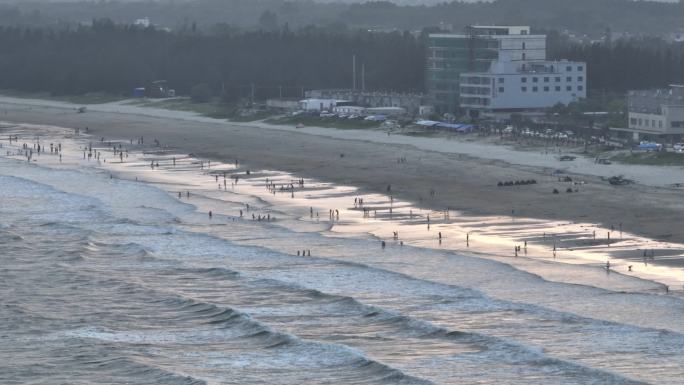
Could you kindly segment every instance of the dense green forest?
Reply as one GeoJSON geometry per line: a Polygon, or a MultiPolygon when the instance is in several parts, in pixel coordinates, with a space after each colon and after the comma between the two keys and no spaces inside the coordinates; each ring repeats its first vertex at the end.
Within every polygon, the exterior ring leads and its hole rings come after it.
{"type": "Polygon", "coordinates": [[[309,0],[168,0],[125,2],[117,1],[80,1],[72,2],[29,0],[8,0],[8,4],[0,5],[0,25],[46,26],[79,24],[97,18],[108,18],[118,23],[130,23],[147,15],[157,26],[180,30],[195,24],[198,28],[207,29],[216,24],[223,23],[242,28],[260,28],[263,13],[267,11],[276,16],[271,20],[280,26],[287,24],[294,28],[310,25],[329,26],[342,29],[419,30],[425,26],[449,26],[461,31],[468,24],[522,24],[544,29],[567,30],[578,36],[600,37],[609,27],[616,34],[627,33],[635,35],[667,36],[674,32],[683,32],[684,4],[627,0],[505,0],[474,2],[447,1],[431,6],[401,6],[388,1],[371,1],[360,4],[349,4],[332,2],[320,3],[309,0]]]}
{"type": "Polygon", "coordinates": [[[587,71],[588,89],[595,91],[604,91],[616,93],[622,93],[628,90],[656,88],[666,86],[673,83],[684,84],[684,43],[671,43],[658,38],[642,37],[587,44],[569,42],[565,39],[559,38],[557,34],[550,34],[549,43],[549,56],[554,59],[567,59],[587,62],[587,71]]]}
{"type": "Polygon", "coordinates": [[[356,54],[359,70],[364,63],[367,88],[403,91],[421,90],[423,84],[424,50],[420,40],[407,33],[372,33],[365,31],[338,33],[311,27],[293,31],[287,30],[208,34],[192,33],[172,33],[155,29],[116,25],[108,20],[95,21],[93,26],[61,31],[0,27],[0,88],[28,91],[47,91],[57,94],[70,94],[97,91],[128,94],[134,87],[143,86],[154,80],[164,79],[179,92],[187,94],[195,84],[208,83],[215,93],[239,96],[251,91],[251,84],[258,86],[259,98],[283,92],[284,96],[301,96],[301,88],[330,87],[352,87],[352,57],[356,54]]]}
{"type": "MultiPolygon", "coordinates": [[[[280,95],[300,97],[303,89],[320,88],[350,88],[352,84],[352,57],[356,54],[359,73],[362,63],[365,68],[367,88],[377,90],[424,91],[425,57],[424,35],[393,32],[345,31],[316,27],[246,31],[223,27],[209,34],[190,27],[187,31],[175,32],[116,24],[108,20],[99,20],[90,26],[56,29],[0,27],[0,88],[32,92],[45,91],[58,95],[103,92],[128,95],[133,88],[146,85],[155,80],[164,79],[181,94],[189,94],[191,89],[198,84],[207,84],[214,95],[222,95],[230,99],[251,95],[252,89],[258,99],[280,95]]],[[[552,58],[565,58],[588,62],[588,85],[591,92],[622,93],[626,90],[666,86],[671,83],[684,83],[684,44],[667,42],[656,38],[635,38],[589,44],[577,43],[558,33],[549,33],[549,53],[552,58]]]]}

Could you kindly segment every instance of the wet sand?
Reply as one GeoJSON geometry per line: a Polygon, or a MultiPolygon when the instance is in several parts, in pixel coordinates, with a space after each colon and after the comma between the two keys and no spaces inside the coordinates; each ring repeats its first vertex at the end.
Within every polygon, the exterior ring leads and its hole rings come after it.
{"type": "MultiPolygon", "coordinates": [[[[82,128],[89,126],[92,136],[125,139],[144,136],[147,145],[155,139],[179,152],[230,163],[237,159],[243,164],[254,169],[273,169],[340,184],[358,186],[366,193],[389,193],[397,199],[414,202],[423,208],[438,211],[448,208],[473,216],[513,216],[547,220],[596,224],[606,228],[622,226],[623,231],[669,242],[684,243],[684,228],[679,224],[684,216],[683,192],[671,189],[642,185],[615,187],[595,176],[569,175],[575,180],[586,181],[584,185],[576,186],[558,181],[558,177],[550,175],[553,168],[519,165],[483,157],[428,150],[405,144],[371,142],[367,140],[342,139],[253,125],[215,121],[207,118],[178,119],[178,114],[169,111],[169,118],[153,117],[121,112],[89,112],[79,115],[71,108],[42,107],[2,103],[2,121],[55,125],[82,128]],[[498,181],[535,179],[539,184],[527,186],[496,187],[498,181]],[[579,188],[579,193],[564,193],[568,187],[579,188]],[[406,163],[397,163],[399,157],[406,158],[406,163]],[[557,195],[551,194],[554,188],[562,192],[557,195]]],[[[684,266],[682,259],[670,258],[667,265],[684,266]]]]}

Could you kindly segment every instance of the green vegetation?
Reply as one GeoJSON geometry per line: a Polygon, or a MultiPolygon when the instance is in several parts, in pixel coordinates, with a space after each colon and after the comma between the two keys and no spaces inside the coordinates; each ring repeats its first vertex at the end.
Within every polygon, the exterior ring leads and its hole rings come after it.
{"type": "MultiPolygon", "coordinates": [[[[365,69],[366,86],[372,90],[424,91],[425,77],[425,36],[415,36],[409,33],[356,31],[311,27],[293,30],[288,27],[258,31],[230,30],[214,34],[183,30],[175,32],[116,24],[110,20],[95,20],[92,25],[62,30],[0,26],[0,73],[12,75],[0,77],[0,88],[51,95],[86,95],[78,98],[65,97],[78,103],[95,103],[119,99],[108,95],[129,95],[135,87],[148,87],[153,81],[162,79],[180,95],[193,95],[195,102],[206,102],[214,95],[229,103],[244,99],[261,100],[273,97],[302,97],[302,89],[347,88],[352,84],[351,58],[354,54],[365,69]]],[[[617,101],[626,90],[661,87],[673,83],[684,83],[684,44],[649,38],[622,39],[614,42],[585,44],[572,42],[552,33],[549,43],[551,57],[586,61],[591,99],[559,111],[572,118],[587,110],[610,111],[609,125],[621,125],[624,121],[624,102],[617,101]]],[[[273,23],[270,16],[263,19],[265,23],[273,23]]]]}
{"type": "Polygon", "coordinates": [[[47,92],[29,92],[13,90],[0,90],[0,95],[28,99],[37,99],[59,101],[85,105],[92,104],[101,104],[124,100],[126,99],[126,97],[105,93],[96,92],[81,94],[83,95],[53,95],[47,92]]]}
{"type": "Polygon", "coordinates": [[[611,160],[617,162],[625,164],[642,165],[678,166],[684,166],[684,154],[671,152],[659,151],[661,152],[645,152],[625,153],[621,153],[610,157],[611,160]]]}
{"type": "Polygon", "coordinates": [[[201,83],[196,85],[192,87],[190,95],[191,99],[194,103],[206,103],[212,100],[212,91],[209,85],[205,83],[201,83]]]}
{"type": "Polygon", "coordinates": [[[174,98],[172,99],[144,99],[132,100],[127,104],[143,107],[166,109],[171,110],[193,112],[208,117],[218,119],[225,119],[236,122],[248,122],[266,119],[274,115],[267,111],[255,111],[245,110],[234,104],[228,104],[223,102],[218,99],[213,99],[205,103],[198,103],[194,102],[189,98],[174,98]]]}
{"type": "Polygon", "coordinates": [[[147,107],[172,110],[193,112],[205,116],[220,119],[228,119],[230,115],[229,110],[225,105],[217,102],[205,103],[193,103],[189,98],[175,98],[173,99],[146,99],[134,100],[128,103],[129,104],[142,107],[147,107]]]}
{"type": "Polygon", "coordinates": [[[48,92],[55,95],[78,95],[93,92],[130,95],[135,87],[148,87],[156,80],[166,80],[169,88],[175,89],[178,95],[190,95],[192,88],[202,84],[195,91],[204,101],[208,95],[217,95],[227,102],[246,98],[261,100],[271,97],[301,97],[303,88],[347,88],[352,82],[351,58],[354,54],[365,65],[367,88],[408,91],[422,88],[425,52],[419,38],[407,33],[358,31],[341,33],[312,27],[294,31],[285,28],[274,31],[246,31],[216,35],[187,32],[175,32],[116,24],[109,20],[95,20],[92,25],[68,30],[34,29],[0,26],[0,73],[12,75],[0,77],[0,88],[21,90],[27,92],[48,92]]]}
{"type": "Polygon", "coordinates": [[[315,116],[301,115],[299,116],[290,116],[265,120],[267,123],[283,125],[297,125],[301,124],[305,126],[312,126],[343,129],[363,129],[378,128],[382,122],[369,121],[354,119],[322,118],[315,116]]]}

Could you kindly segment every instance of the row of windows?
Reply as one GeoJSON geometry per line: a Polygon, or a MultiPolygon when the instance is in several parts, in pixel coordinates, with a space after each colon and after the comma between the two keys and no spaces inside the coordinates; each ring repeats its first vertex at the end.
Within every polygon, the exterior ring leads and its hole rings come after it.
{"type": "MultiPolygon", "coordinates": [[[[636,118],[630,118],[630,124],[633,126],[651,127],[655,128],[656,126],[661,129],[663,128],[663,121],[661,120],[648,119],[636,118]]],[[[671,128],[684,128],[684,121],[671,121],[670,124],[671,128]]]]}
{"type": "MultiPolygon", "coordinates": [[[[650,121],[650,126],[655,128],[656,126],[656,120],[652,120],[639,118],[630,118],[630,124],[633,125],[644,126],[648,127],[650,121]]],[[[660,120],[657,121],[658,125],[658,128],[663,128],[663,122],[660,120]]],[[[678,127],[674,125],[679,122],[672,122],[672,126],[673,128],[677,128],[678,127]]]]}
{"type": "MultiPolygon", "coordinates": [[[[531,92],[537,92],[539,91],[539,87],[535,86],[531,88],[531,92]]],[[[546,86],[542,88],[544,92],[550,92],[550,87],[546,86]]],[[[522,92],[526,92],[528,91],[528,87],[524,86],[520,88],[522,92]]],[[[556,86],[555,89],[556,92],[560,92],[563,88],[560,86],[556,86]]],[[[571,86],[566,86],[566,91],[573,91],[573,87],[571,86]]],[[[581,86],[577,86],[577,91],[583,91],[585,87],[581,86]]],[[[499,93],[503,93],[505,92],[505,88],[503,87],[499,87],[499,93]]]]}
{"type": "MultiPolygon", "coordinates": [[[[498,83],[502,84],[505,83],[505,78],[501,77],[499,78],[498,79],[498,83]]],[[[543,77],[543,82],[545,83],[549,83],[551,78],[549,77],[543,77]]],[[[537,83],[539,82],[539,78],[537,77],[533,77],[531,78],[533,83],[537,83]]],[[[556,83],[561,82],[562,77],[558,76],[554,79],[556,83]]],[[[528,79],[527,77],[521,77],[521,82],[523,83],[527,83],[528,79]]],[[[574,77],[568,76],[567,75],[566,80],[568,82],[572,82],[574,77]]],[[[578,76],[577,79],[578,82],[583,82],[584,80],[583,76],[578,76]]]]}

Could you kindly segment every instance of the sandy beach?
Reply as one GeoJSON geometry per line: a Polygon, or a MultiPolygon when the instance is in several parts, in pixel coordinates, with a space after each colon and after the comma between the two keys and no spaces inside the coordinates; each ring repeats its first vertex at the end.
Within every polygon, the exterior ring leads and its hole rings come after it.
{"type": "Polygon", "coordinates": [[[60,102],[0,97],[2,121],[89,128],[92,135],[109,138],[144,138],[150,142],[157,138],[163,145],[198,156],[230,162],[236,159],[257,169],[276,169],[331,182],[358,186],[370,192],[390,193],[398,198],[415,202],[421,206],[437,210],[448,208],[475,215],[513,215],[522,217],[602,224],[605,228],[622,226],[623,230],[655,239],[684,243],[684,228],[678,224],[684,215],[681,191],[665,187],[670,184],[684,181],[684,169],[677,167],[632,166],[620,165],[600,166],[585,158],[572,162],[559,162],[551,155],[519,151],[502,146],[434,138],[417,138],[388,134],[375,130],[339,130],[310,127],[302,129],[258,123],[234,123],[198,116],[192,113],[140,107],[116,103],[89,106],[87,113],[79,114],[74,111],[78,106],[60,102]],[[599,178],[621,174],[638,181],[635,185],[615,187],[599,178]],[[497,181],[536,179],[538,184],[529,186],[497,187],[497,181]],[[587,182],[578,186],[559,181],[551,172],[561,168],[576,181],[587,182]],[[579,188],[579,193],[564,193],[568,187],[579,188]],[[551,194],[557,188],[561,194],[551,194]],[[397,162],[401,156],[406,162],[397,162]]]}
{"type": "MultiPolygon", "coordinates": [[[[138,128],[161,134],[165,124],[174,125],[176,146],[163,148],[154,144],[166,136],[145,136],[145,143],[89,129],[89,136],[55,125],[1,124],[2,136],[15,136],[16,142],[3,139],[0,160],[0,242],[3,246],[4,272],[0,290],[8,301],[0,313],[9,322],[0,334],[12,355],[0,368],[1,383],[18,383],[29,375],[61,383],[96,376],[112,383],[131,381],[185,385],[231,383],[327,384],[332,377],[351,384],[418,385],[477,383],[488,384],[678,384],[682,376],[681,267],[682,244],[650,240],[616,228],[611,243],[602,238],[609,230],[588,222],[529,218],[498,205],[503,215],[481,215],[438,207],[442,186],[428,176],[421,176],[435,191],[435,197],[404,201],[378,179],[375,189],[341,182],[359,180],[347,166],[367,168],[360,173],[365,179],[377,168],[402,181],[400,166],[416,176],[424,158],[431,165],[446,154],[387,144],[379,150],[387,165],[338,153],[380,143],[249,127],[227,128],[118,113],[120,130],[138,128]],[[256,133],[278,135],[285,148],[294,151],[290,136],[307,143],[289,156],[279,147],[270,158],[253,137],[256,133]],[[217,152],[193,156],[182,143],[181,122],[198,137],[213,134],[201,144],[217,152]],[[302,169],[313,167],[303,159],[310,150],[323,171],[340,170],[326,179],[302,178],[302,169]],[[640,247],[658,252],[656,260],[641,259],[640,247]],[[244,153],[245,136],[259,159],[244,153]],[[407,162],[391,161],[393,147],[407,162]],[[317,145],[330,150],[327,159],[317,145]]],[[[88,115],[52,108],[47,113],[64,119],[88,115]]],[[[480,160],[492,170],[528,168],[480,160]]],[[[401,196],[423,195],[422,186],[409,185],[401,196]]],[[[198,149],[201,140],[187,140],[198,149]]],[[[466,174],[472,184],[477,175],[466,174]]]]}

